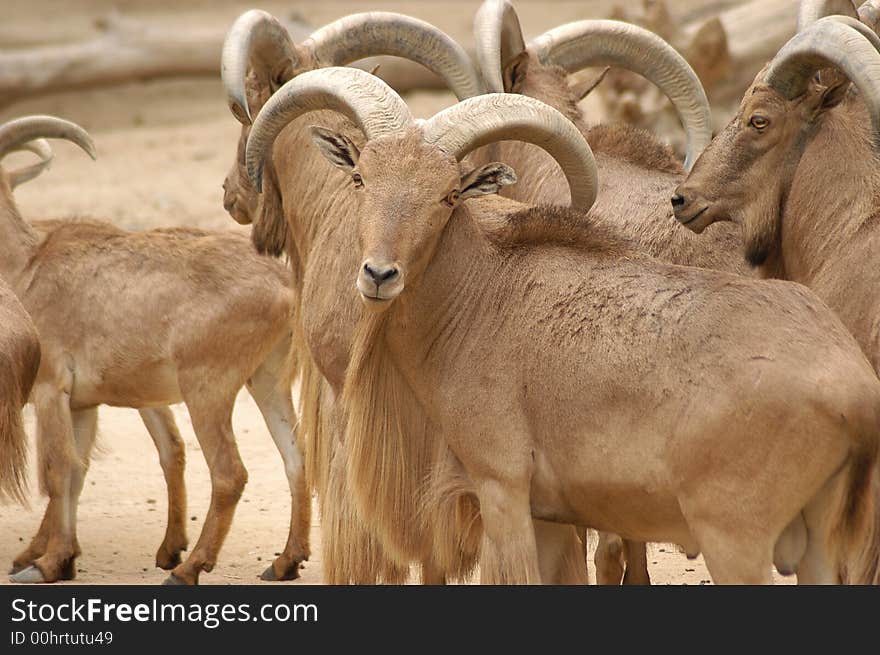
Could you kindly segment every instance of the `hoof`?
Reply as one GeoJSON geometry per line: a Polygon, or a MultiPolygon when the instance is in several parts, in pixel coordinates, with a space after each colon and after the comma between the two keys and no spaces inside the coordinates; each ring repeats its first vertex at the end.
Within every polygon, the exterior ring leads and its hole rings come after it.
{"type": "Polygon", "coordinates": [[[190,586],[190,583],[172,573],[165,580],[162,584],[164,586],[190,586]]]}
{"type": "Polygon", "coordinates": [[[157,556],[156,561],[156,567],[165,570],[171,570],[177,567],[182,561],[181,552],[177,552],[173,554],[164,554],[161,556],[157,556]]]}
{"type": "Polygon", "coordinates": [[[271,565],[265,569],[260,578],[265,581],[286,581],[298,579],[300,577],[299,570],[301,567],[300,563],[293,563],[295,564],[291,567],[280,577],[275,573],[274,566],[271,565]]]}
{"type": "Polygon", "coordinates": [[[14,583],[29,584],[33,584],[46,583],[45,578],[39,568],[33,565],[30,565],[9,576],[10,581],[14,583]]]}
{"type": "Polygon", "coordinates": [[[22,564],[14,563],[9,571],[9,575],[13,575],[23,570],[29,566],[33,565],[30,563],[22,564]]]}
{"type": "Polygon", "coordinates": [[[71,580],[75,579],[76,575],[76,568],[74,559],[69,559],[63,566],[59,578],[61,580],[71,580]]]}

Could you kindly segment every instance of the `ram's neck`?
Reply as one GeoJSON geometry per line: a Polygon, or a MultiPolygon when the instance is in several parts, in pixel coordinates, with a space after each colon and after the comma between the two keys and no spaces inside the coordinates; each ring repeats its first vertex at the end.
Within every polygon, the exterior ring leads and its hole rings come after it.
{"type": "Polygon", "coordinates": [[[385,338],[391,355],[425,406],[430,407],[442,382],[467,360],[469,351],[475,346],[470,337],[475,333],[488,334],[493,331],[492,322],[504,322],[507,317],[493,306],[499,299],[493,292],[496,280],[503,279],[504,260],[496,255],[496,249],[487,241],[472,215],[488,204],[493,208],[518,204],[498,198],[472,199],[454,212],[425,271],[405,289],[390,309],[392,313],[386,326],[385,338]]]}
{"type": "Polygon", "coordinates": [[[852,98],[844,105],[827,113],[815,135],[806,146],[798,164],[781,210],[779,264],[788,279],[812,286],[840,265],[852,270],[852,256],[866,241],[880,247],[880,157],[872,142],[870,123],[860,102],[852,98]]]}
{"type": "Polygon", "coordinates": [[[799,162],[781,212],[781,227],[777,252],[760,271],[766,276],[782,277],[808,286],[836,312],[880,371],[880,317],[875,310],[880,302],[880,268],[873,264],[880,245],[880,158],[872,142],[869,120],[859,101],[852,99],[845,104],[829,112],[819,130],[807,146],[799,162]]]}
{"type": "MultiPolygon", "coordinates": [[[[8,281],[15,288],[19,278],[28,264],[39,241],[39,237],[31,226],[23,219],[13,201],[11,191],[7,188],[0,188],[0,243],[2,243],[2,254],[0,254],[0,275],[8,281]]],[[[4,184],[1,179],[0,184],[4,184]]]]}
{"type": "Polygon", "coordinates": [[[347,212],[342,209],[355,202],[355,196],[349,180],[345,174],[328,163],[313,142],[308,130],[309,126],[317,124],[345,133],[359,146],[363,146],[363,137],[357,129],[336,112],[323,111],[311,113],[292,122],[279,136],[273,150],[273,161],[277,172],[285,217],[303,264],[307,265],[310,255],[315,249],[317,243],[325,237],[328,231],[348,230],[354,240],[356,213],[352,211],[347,212]],[[346,217],[345,225],[333,225],[331,217],[346,217]]]}

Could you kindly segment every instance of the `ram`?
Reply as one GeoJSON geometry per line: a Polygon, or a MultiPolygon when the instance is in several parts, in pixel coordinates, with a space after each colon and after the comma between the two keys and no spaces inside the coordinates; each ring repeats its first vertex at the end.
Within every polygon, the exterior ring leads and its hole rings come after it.
{"type": "MultiPolygon", "coordinates": [[[[5,281],[0,280],[0,500],[4,497],[21,501],[25,499],[27,440],[22,421],[21,410],[28,399],[40,362],[41,350],[37,331],[30,317],[5,281]]],[[[38,140],[5,147],[0,139],[0,158],[15,150],[26,150],[34,152],[42,159],[39,163],[8,172],[4,178],[0,174],[0,185],[6,185],[5,189],[0,186],[0,194],[9,194],[14,187],[37,176],[47,167],[51,157],[51,150],[46,140],[38,140]]],[[[0,204],[0,221],[4,209],[0,204]]]]}
{"type": "Polygon", "coordinates": [[[397,507],[400,444],[418,434],[445,441],[459,466],[453,490],[477,500],[482,531],[480,565],[483,582],[541,582],[531,517],[595,527],[635,540],[679,542],[689,554],[700,550],[716,583],[767,583],[772,562],[782,571],[798,570],[799,582],[836,582],[845,568],[855,581],[875,581],[880,550],[873,484],[880,438],[880,382],[840,320],[807,289],[787,282],[753,280],[721,272],[671,265],[638,254],[602,231],[582,228],[597,187],[594,161],[583,137],[562,115],[534,99],[498,93],[466,100],[426,121],[414,123],[404,102],[380,80],[351,69],[328,69],[292,79],[264,105],[251,130],[245,157],[257,187],[276,138],[292,120],[320,107],[333,107],[358,124],[367,139],[359,148],[347,135],[317,128],[313,134],[329,161],[347,175],[357,201],[361,260],[349,269],[364,302],[346,382],[347,443],[352,460],[348,479],[365,515],[377,514],[376,506],[397,507]],[[489,195],[516,179],[511,168],[498,162],[473,171],[459,163],[473,148],[504,139],[539,141],[558,159],[571,188],[571,211],[531,206],[489,195]],[[419,421],[435,430],[412,430],[419,421]]]}
{"type": "Polygon", "coordinates": [[[877,36],[850,18],[830,17],[820,19],[791,39],[755,80],[745,94],[738,113],[701,156],[687,180],[677,188],[672,201],[679,221],[698,234],[715,221],[733,221],[743,232],[745,257],[763,277],[788,279],[805,284],[835,310],[863,348],[875,369],[880,373],[880,316],[877,311],[880,274],[872,263],[880,237],[876,188],[880,188],[877,135],[880,130],[880,57],[877,36]]]}
{"type": "MultiPolygon", "coordinates": [[[[323,433],[320,426],[345,424],[333,399],[342,392],[359,304],[355,294],[341,294],[326,280],[340,277],[357,252],[356,229],[349,211],[355,198],[338,176],[328,172],[304,121],[285,131],[267,165],[262,196],[257,196],[244,169],[244,151],[250,127],[245,119],[274,95],[273,70],[285,70],[284,78],[334,61],[345,63],[367,54],[396,54],[417,60],[441,76],[460,99],[482,93],[482,82],[466,53],[446,35],[426,23],[395,14],[375,13],[349,16],[323,28],[300,45],[293,44],[283,27],[267,13],[250,11],[243,14],[230,30],[224,49],[224,78],[233,114],[245,121],[238,149],[239,157],[226,181],[227,207],[238,221],[254,220],[253,237],[259,249],[275,254],[288,253],[296,287],[302,299],[294,329],[301,353],[311,352],[312,358],[302,358],[300,412],[303,433],[307,436],[307,469],[321,501],[325,582],[398,582],[405,578],[410,561],[422,562],[422,580],[432,583],[466,576],[474,564],[477,545],[466,520],[453,527],[432,523],[423,530],[416,492],[400,498],[400,507],[369,526],[362,523],[345,487],[346,449],[339,443],[341,435],[323,433]],[[409,525],[406,537],[387,544],[382,537],[401,521],[409,525]]],[[[546,562],[548,580],[584,582],[583,565],[577,562],[577,539],[572,530],[549,524],[537,525],[542,545],[542,562],[546,562]]],[[[352,139],[361,139],[356,128],[330,111],[310,117],[320,124],[350,132],[352,139]]],[[[408,488],[417,489],[431,466],[423,462],[411,468],[408,488]]]]}
{"type": "MultiPolygon", "coordinates": [[[[242,234],[170,228],[133,234],[94,220],[26,222],[19,213],[12,195],[13,177],[0,171],[0,231],[5,245],[0,270],[37,326],[43,353],[32,394],[37,420],[40,481],[50,500],[40,529],[27,548],[13,560],[13,582],[46,582],[73,578],[80,550],[76,537],[76,507],[87,470],[97,424],[97,405],[104,404],[138,408],[157,444],[169,487],[169,525],[157,555],[157,566],[173,570],[169,582],[197,583],[200,572],[212,570],[247,478],[230,425],[236,392],[247,383],[284,461],[292,498],[291,526],[287,547],[263,576],[271,579],[297,576],[301,560],[307,559],[310,501],[305,489],[302,460],[294,437],[294,418],[287,371],[290,354],[289,322],[294,303],[283,266],[257,254],[242,234]],[[185,401],[211,474],[212,500],[201,536],[186,561],[179,561],[186,547],[182,444],[167,404],[185,401]]],[[[0,154],[42,137],[69,139],[94,157],[94,146],[87,133],[74,124],[53,117],[37,116],[14,120],[0,127],[0,154]]]]}

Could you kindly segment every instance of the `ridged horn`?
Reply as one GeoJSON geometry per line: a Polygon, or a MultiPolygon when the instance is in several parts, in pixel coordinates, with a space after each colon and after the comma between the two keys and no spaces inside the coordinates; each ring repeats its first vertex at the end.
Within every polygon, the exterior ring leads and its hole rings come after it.
{"type": "Polygon", "coordinates": [[[800,32],[822,18],[832,15],[842,15],[858,19],[858,14],[852,0],[801,0],[798,11],[797,20],[797,31],[800,32]]]}
{"type": "MultiPolygon", "coordinates": [[[[80,126],[72,122],[52,116],[36,115],[15,119],[0,126],[0,160],[12,151],[24,148],[28,143],[38,139],[55,138],[69,141],[77,145],[83,150],[94,160],[96,156],[95,146],[89,134],[80,126]]],[[[49,155],[51,159],[51,149],[49,155]]]]}
{"type": "Polygon", "coordinates": [[[861,21],[873,30],[877,30],[880,25],[880,0],[868,0],[861,5],[858,10],[858,16],[861,21]]]}
{"type": "Polygon", "coordinates": [[[526,49],[518,17],[509,0],[485,0],[475,15],[474,24],[475,51],[480,70],[490,92],[499,93],[505,92],[503,77],[503,70],[506,63],[526,49]]]}
{"type": "Polygon", "coordinates": [[[831,15],[826,18],[846,25],[858,31],[873,44],[875,48],[880,52],[880,36],[872,29],[867,25],[858,19],[842,15],[831,15]]]}
{"type": "Polygon", "coordinates": [[[860,32],[832,17],[819,20],[787,42],[769,65],[763,82],[788,99],[796,98],[806,92],[811,79],[815,72],[823,68],[833,67],[841,71],[860,91],[863,99],[868,108],[875,134],[880,134],[880,54],[872,43],[860,32]]]}
{"type": "Polygon", "coordinates": [[[712,133],[710,108],[702,85],[688,62],[664,40],[648,30],[622,21],[606,20],[583,20],[559,26],[538,37],[528,45],[543,64],[559,66],[571,73],[590,66],[620,66],[641,75],[659,87],[676,108],[686,133],[686,156],[684,167],[688,171],[711,139],[712,133]]]}
{"type": "Polygon", "coordinates": [[[351,15],[338,19],[318,30],[302,43],[303,48],[309,50],[320,67],[343,66],[363,58],[379,55],[388,55],[401,57],[417,62],[440,76],[459,99],[471,97],[485,92],[485,87],[480,76],[467,52],[455,41],[439,29],[427,22],[394,12],[366,12],[351,15]]]}
{"type": "Polygon", "coordinates": [[[40,162],[14,170],[9,173],[9,180],[11,188],[14,189],[18,186],[37,177],[49,168],[53,159],[53,152],[48,142],[44,139],[39,139],[27,142],[13,149],[15,151],[28,151],[38,156],[40,162]]]}
{"type": "Polygon", "coordinates": [[[476,148],[498,141],[517,140],[535,144],[549,153],[559,163],[568,182],[572,208],[588,210],[595,200],[598,187],[596,166],[591,149],[578,129],[558,111],[536,99],[516,94],[488,94],[463,101],[439,113],[427,121],[424,128],[425,140],[459,160],[476,148]]]}
{"type": "Polygon", "coordinates": [[[223,44],[221,59],[221,75],[230,110],[242,124],[250,124],[252,120],[247,98],[246,81],[249,68],[256,67],[274,84],[279,86],[285,81],[284,77],[292,68],[296,59],[295,48],[287,30],[276,18],[264,11],[254,9],[241,14],[228,31],[223,44]]]}
{"type": "Polygon", "coordinates": [[[301,74],[286,83],[263,106],[255,120],[249,135],[246,150],[246,163],[248,174],[256,189],[261,192],[262,174],[265,161],[271,154],[273,142],[285,126],[305,113],[321,110],[332,110],[343,114],[358,126],[369,140],[400,130],[412,123],[412,117],[404,101],[382,80],[360,69],[337,67],[331,67],[301,74]]]}

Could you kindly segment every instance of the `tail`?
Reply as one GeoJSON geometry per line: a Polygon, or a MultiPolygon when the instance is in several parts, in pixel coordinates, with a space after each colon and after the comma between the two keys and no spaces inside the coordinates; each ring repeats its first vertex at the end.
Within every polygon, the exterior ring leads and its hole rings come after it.
{"type": "Polygon", "coordinates": [[[16,380],[10,376],[3,376],[0,382],[0,394],[3,400],[0,404],[0,498],[7,498],[25,504],[27,495],[27,437],[24,430],[18,389],[11,389],[7,387],[18,384],[16,380]]]}
{"type": "Polygon", "coordinates": [[[832,553],[839,564],[841,581],[846,584],[880,584],[880,501],[880,477],[878,469],[878,450],[875,443],[852,455],[838,513],[838,522],[830,536],[832,553]]]}

